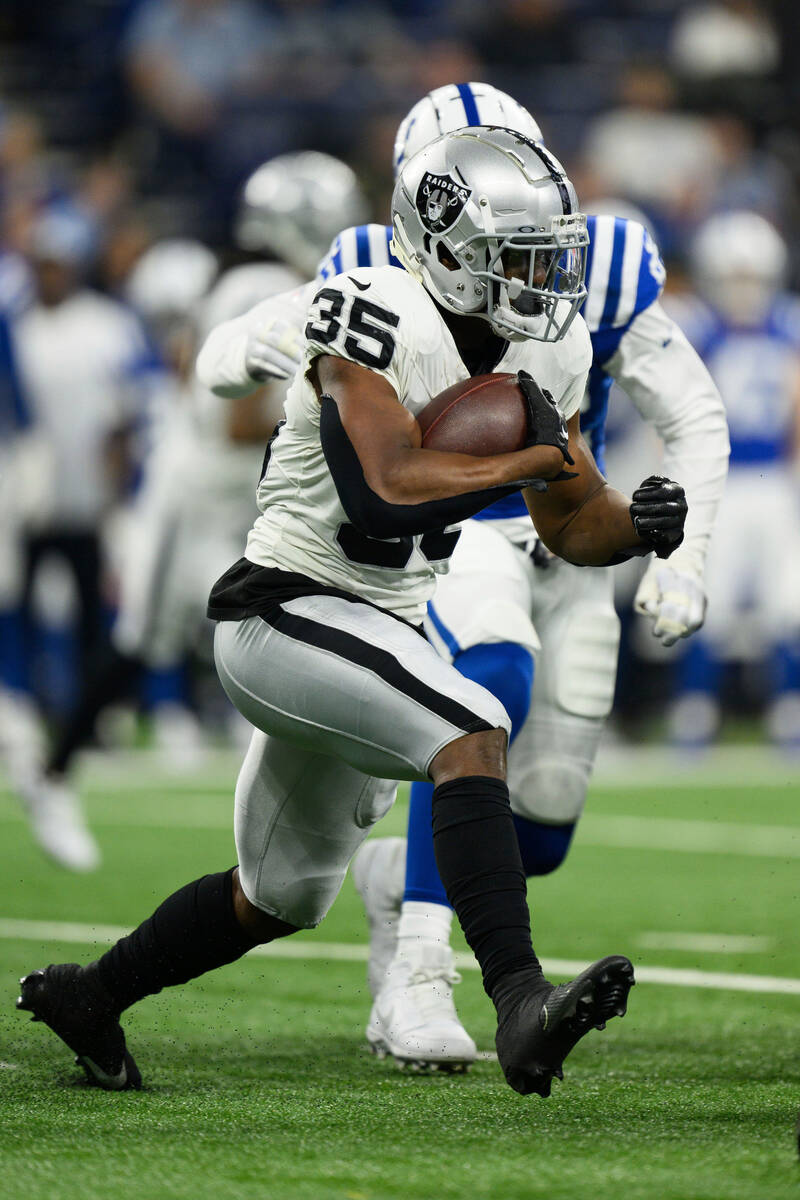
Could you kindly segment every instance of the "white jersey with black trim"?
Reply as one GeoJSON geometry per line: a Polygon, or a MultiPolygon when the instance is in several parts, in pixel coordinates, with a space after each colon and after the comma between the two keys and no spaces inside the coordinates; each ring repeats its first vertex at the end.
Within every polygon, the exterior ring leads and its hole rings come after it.
{"type": "MultiPolygon", "coordinates": [[[[400,402],[415,416],[442,390],[470,376],[444,320],[427,292],[405,272],[388,267],[355,270],[331,279],[318,291],[309,313],[303,361],[286,398],[286,419],[273,442],[257,497],[261,513],[249,535],[245,557],[256,564],[304,574],[327,585],[350,591],[418,625],[435,586],[436,574],[447,570],[447,560],[441,558],[441,539],[429,536],[376,541],[350,528],[343,538],[341,531],[348,523],[322,450],[320,438],[320,406],[306,373],[319,355],[337,355],[377,372],[391,384],[400,402]]],[[[591,360],[591,344],[584,321],[577,317],[564,338],[556,343],[529,341],[509,342],[496,370],[513,373],[524,368],[552,395],[567,420],[579,409],[591,360]]]]}

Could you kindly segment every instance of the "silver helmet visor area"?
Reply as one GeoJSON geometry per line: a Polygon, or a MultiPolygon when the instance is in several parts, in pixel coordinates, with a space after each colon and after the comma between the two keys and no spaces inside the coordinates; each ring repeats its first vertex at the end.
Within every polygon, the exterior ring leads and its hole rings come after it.
{"type": "Polygon", "coordinates": [[[563,336],[583,303],[587,293],[585,285],[586,253],[589,241],[585,215],[578,213],[553,217],[550,232],[518,230],[505,237],[474,234],[455,249],[469,272],[487,288],[487,315],[500,332],[517,337],[523,336],[545,341],[555,341],[563,336]]]}

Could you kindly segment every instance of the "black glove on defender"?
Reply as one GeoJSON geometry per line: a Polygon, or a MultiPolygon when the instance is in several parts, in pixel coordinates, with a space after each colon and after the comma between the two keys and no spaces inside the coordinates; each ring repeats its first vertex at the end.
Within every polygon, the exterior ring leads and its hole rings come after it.
{"type": "Polygon", "coordinates": [[[682,542],[684,537],[684,526],[688,508],[683,487],[677,483],[664,477],[653,475],[646,478],[633,494],[630,512],[636,532],[655,553],[658,558],[667,559],[682,542]]]}

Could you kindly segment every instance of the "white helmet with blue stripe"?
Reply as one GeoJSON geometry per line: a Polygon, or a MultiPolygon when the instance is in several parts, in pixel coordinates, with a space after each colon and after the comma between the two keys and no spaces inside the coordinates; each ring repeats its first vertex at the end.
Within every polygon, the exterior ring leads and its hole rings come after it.
{"type": "Polygon", "coordinates": [[[445,85],[433,90],[414,105],[400,125],[395,140],[393,163],[395,178],[407,160],[441,135],[468,127],[492,126],[515,130],[531,141],[538,142],[543,140],[540,128],[529,112],[509,95],[486,83],[472,82],[445,85]]]}

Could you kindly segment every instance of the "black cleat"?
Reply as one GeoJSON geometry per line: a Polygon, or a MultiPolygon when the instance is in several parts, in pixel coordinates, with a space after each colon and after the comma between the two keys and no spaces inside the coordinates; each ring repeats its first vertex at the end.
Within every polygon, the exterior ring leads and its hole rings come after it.
{"type": "Polygon", "coordinates": [[[596,962],[571,981],[554,987],[545,981],[532,982],[530,972],[522,972],[501,982],[497,995],[498,1023],[496,1042],[498,1057],[508,1084],[521,1094],[537,1093],[544,1097],[549,1096],[553,1077],[563,1079],[562,1062],[582,1037],[591,1029],[603,1030],[609,1018],[626,1014],[628,992],[635,982],[632,963],[625,956],[609,956],[596,962]]]}
{"type": "Polygon", "coordinates": [[[34,1013],[31,1020],[44,1022],[76,1055],[76,1064],[82,1066],[90,1083],[106,1090],[118,1091],[141,1088],[141,1075],[125,1044],[125,1037],[112,1003],[101,984],[92,974],[75,963],[48,966],[22,978],[17,1008],[34,1013]]]}

